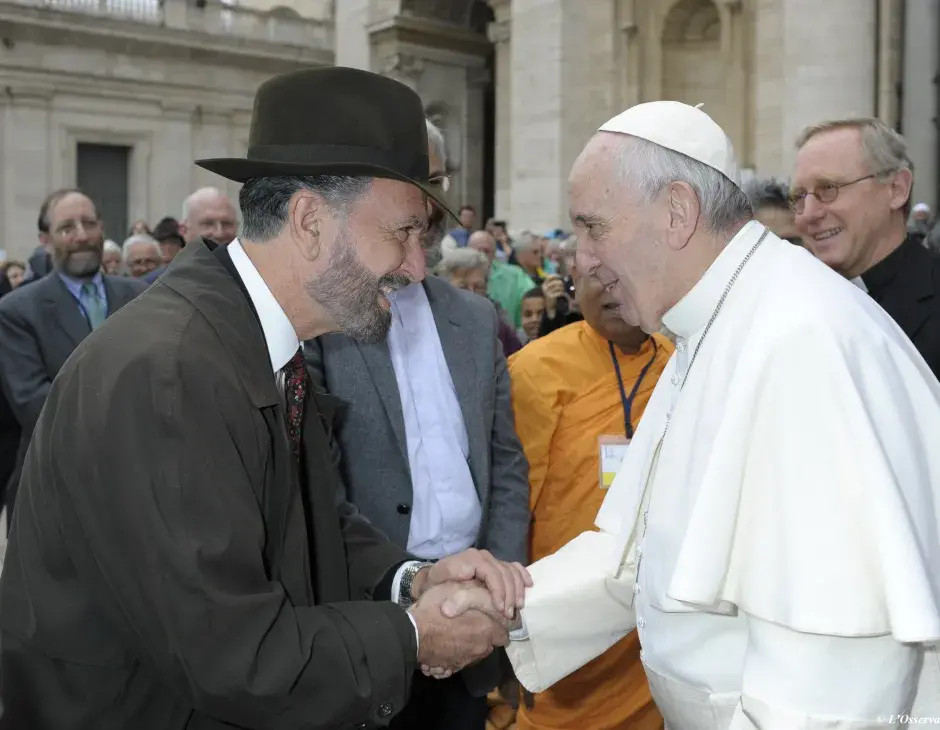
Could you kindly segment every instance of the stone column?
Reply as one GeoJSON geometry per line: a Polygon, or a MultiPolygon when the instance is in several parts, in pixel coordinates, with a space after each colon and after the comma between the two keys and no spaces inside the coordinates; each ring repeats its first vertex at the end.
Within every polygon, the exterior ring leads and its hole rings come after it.
{"type": "Polygon", "coordinates": [[[342,0],[335,3],[335,65],[367,70],[371,70],[371,46],[368,28],[370,23],[369,10],[369,0],[342,0]]]}
{"type": "Polygon", "coordinates": [[[618,111],[622,111],[641,102],[641,49],[639,41],[639,21],[636,0],[615,0],[615,25],[618,35],[615,41],[615,65],[617,81],[616,99],[618,111]]]}
{"type": "Polygon", "coordinates": [[[935,214],[940,206],[940,109],[937,102],[940,94],[940,43],[936,42],[940,34],[940,4],[935,0],[907,0],[904,39],[902,130],[916,167],[912,200],[928,202],[935,214]]]}
{"type": "Polygon", "coordinates": [[[751,163],[751,145],[747,135],[749,111],[751,107],[745,64],[746,54],[744,25],[745,19],[742,0],[720,0],[717,5],[721,22],[721,46],[723,62],[726,72],[725,99],[724,103],[725,131],[733,143],[738,154],[739,166],[748,167],[751,163]]]}
{"type": "Polygon", "coordinates": [[[512,159],[511,155],[512,129],[511,119],[512,109],[512,91],[511,24],[512,4],[510,0],[490,0],[490,4],[494,11],[495,21],[488,26],[488,39],[494,44],[495,60],[495,181],[495,217],[512,220],[512,159]]]}
{"type": "Polygon", "coordinates": [[[828,0],[824,4],[814,0],[763,0],[756,17],[756,84],[754,104],[756,111],[755,160],[758,174],[789,177],[795,156],[794,141],[804,127],[827,120],[853,116],[873,116],[876,111],[876,5],[870,0],[828,0]]]}
{"type": "Polygon", "coordinates": [[[425,66],[424,59],[419,56],[398,52],[382,58],[380,62],[379,72],[408,86],[413,90],[418,91],[419,82],[424,72],[425,66]]]}
{"type": "Polygon", "coordinates": [[[565,193],[565,182],[561,171],[562,117],[563,94],[562,86],[563,0],[513,0],[513,13],[511,121],[512,228],[545,229],[560,224],[560,206],[565,193]]]}
{"type": "Polygon", "coordinates": [[[149,200],[130,200],[130,219],[155,217],[151,213],[158,218],[165,215],[180,216],[181,201],[197,188],[192,185],[194,172],[200,169],[191,161],[203,157],[203,151],[194,147],[193,140],[193,129],[196,104],[181,100],[166,99],[160,102],[160,120],[154,141],[155,151],[148,167],[149,200]]]}
{"type": "Polygon", "coordinates": [[[567,0],[513,0],[511,157],[512,173],[512,226],[539,229],[568,226],[567,180],[573,163],[585,144],[601,124],[618,111],[614,62],[617,34],[613,2],[572,3],[567,0]]]}

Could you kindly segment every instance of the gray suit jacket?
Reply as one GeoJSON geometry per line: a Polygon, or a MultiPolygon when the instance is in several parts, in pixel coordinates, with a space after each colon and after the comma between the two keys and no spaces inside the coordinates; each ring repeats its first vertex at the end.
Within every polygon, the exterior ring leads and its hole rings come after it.
{"type": "MultiPolygon", "coordinates": [[[[7,503],[12,503],[29,440],[54,378],[75,348],[91,331],[88,321],[84,318],[76,301],[58,275],[52,273],[27,286],[19,288],[0,300],[0,380],[12,410],[21,427],[21,437],[16,469],[11,477],[7,503]]],[[[104,276],[104,283],[110,316],[146,289],[146,285],[136,280],[122,277],[104,276]]]]}
{"type": "MultiPolygon", "coordinates": [[[[529,504],[528,465],[515,431],[507,367],[498,337],[498,321],[495,309],[487,299],[458,289],[436,277],[428,277],[424,284],[437,327],[444,355],[451,372],[468,435],[470,469],[482,506],[482,519],[475,546],[486,549],[499,559],[527,564],[530,517],[529,504]]],[[[316,383],[348,405],[339,415],[338,437],[347,496],[369,520],[401,547],[407,547],[413,493],[400,395],[387,343],[362,345],[341,334],[329,334],[305,343],[305,355],[316,383]]],[[[484,691],[495,685],[499,675],[492,670],[483,682],[474,681],[470,691],[484,691]]]]}

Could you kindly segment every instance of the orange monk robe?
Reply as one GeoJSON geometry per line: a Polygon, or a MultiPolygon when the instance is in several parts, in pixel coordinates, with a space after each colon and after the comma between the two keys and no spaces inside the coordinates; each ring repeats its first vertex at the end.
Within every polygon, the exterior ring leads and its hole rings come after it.
{"type": "MultiPolygon", "coordinates": [[[[606,493],[599,485],[599,440],[602,435],[623,437],[625,429],[622,401],[607,341],[585,322],[576,322],[531,343],[509,359],[515,426],[530,465],[531,557],[532,562],[555,552],[584,531],[593,530],[596,516],[606,493]]],[[[532,709],[520,708],[517,719],[518,730],[556,730],[560,728],[582,728],[586,730],[659,730],[664,724],[651,698],[639,656],[639,641],[634,631],[607,652],[535,698],[532,709]]],[[[653,361],[634,396],[630,421],[635,429],[652,392],[674,348],[668,340],[656,334],[655,347],[650,340],[635,354],[627,355],[615,348],[625,389],[628,396],[645,365],[653,361]]]]}

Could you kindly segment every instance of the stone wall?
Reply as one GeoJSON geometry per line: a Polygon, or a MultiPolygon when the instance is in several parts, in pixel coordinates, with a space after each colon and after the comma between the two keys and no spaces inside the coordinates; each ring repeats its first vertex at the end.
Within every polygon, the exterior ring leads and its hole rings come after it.
{"type": "MultiPolygon", "coordinates": [[[[134,19],[95,16],[87,12],[32,7],[16,2],[0,2],[0,72],[4,80],[0,96],[0,245],[11,258],[24,258],[37,244],[36,218],[41,201],[52,189],[76,184],[76,153],[79,142],[130,146],[128,220],[143,219],[153,223],[166,215],[179,216],[182,200],[194,189],[211,183],[235,195],[237,186],[193,165],[194,158],[245,154],[253,95],[259,83],[274,74],[298,67],[331,63],[332,28],[315,21],[279,18],[274,23],[262,13],[211,8],[204,17],[183,0],[165,0],[165,16],[134,19]],[[323,48],[304,48],[275,38],[284,29],[289,37],[319,38],[323,48]],[[267,29],[276,40],[258,38],[259,28],[267,29]],[[239,28],[250,36],[238,38],[239,28]]],[[[126,231],[108,231],[109,236],[121,242],[126,231]]]]}

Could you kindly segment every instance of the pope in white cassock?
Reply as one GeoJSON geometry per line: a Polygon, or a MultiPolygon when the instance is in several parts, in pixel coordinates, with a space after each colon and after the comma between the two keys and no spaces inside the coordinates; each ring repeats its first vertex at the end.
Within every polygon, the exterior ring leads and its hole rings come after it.
{"type": "Polygon", "coordinates": [[[676,339],[676,348],[596,521],[596,528],[530,568],[534,581],[508,652],[521,683],[538,692],[581,666],[636,627],[652,694],[670,730],[874,730],[914,722],[940,724],[940,667],[933,643],[940,638],[940,385],[904,333],[870,297],[798,247],[782,241],[756,222],[739,184],[734,152],[726,135],[703,111],[672,101],[635,106],[603,125],[576,162],[570,177],[571,216],[578,236],[577,267],[598,277],[616,295],[623,319],[651,333],[664,328],[676,339]]]}

